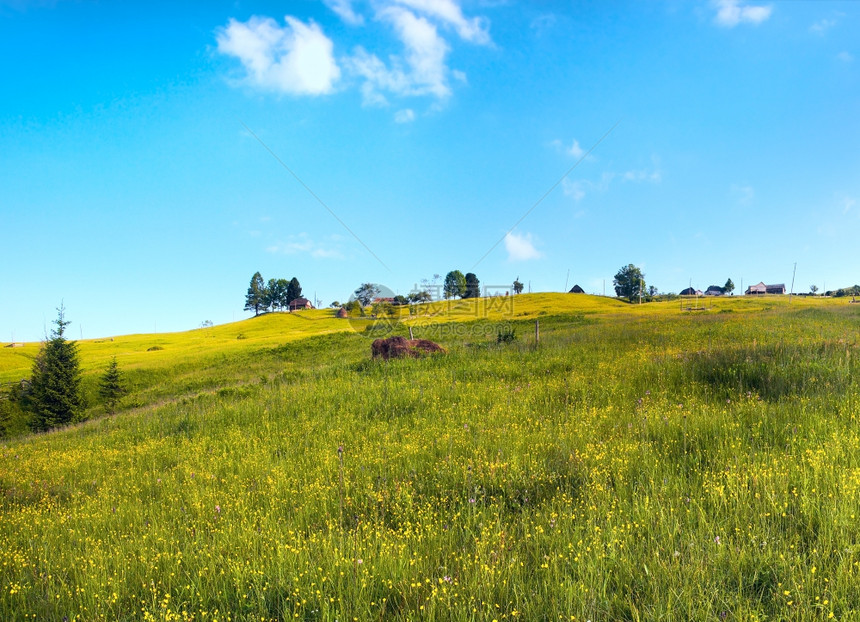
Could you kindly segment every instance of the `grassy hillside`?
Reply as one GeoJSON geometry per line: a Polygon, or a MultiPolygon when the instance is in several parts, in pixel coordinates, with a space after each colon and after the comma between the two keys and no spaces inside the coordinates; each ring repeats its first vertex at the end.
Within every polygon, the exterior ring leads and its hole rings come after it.
{"type": "MultiPolygon", "coordinates": [[[[814,299],[720,299],[706,312],[682,312],[680,302],[636,306],[587,295],[518,296],[510,308],[489,300],[434,305],[394,326],[395,333],[435,337],[449,349],[448,355],[387,363],[370,361],[371,320],[335,320],[327,310],[301,316],[271,315],[227,326],[174,335],[136,336],[80,343],[84,366],[94,374],[116,353],[135,387],[124,412],[51,433],[0,444],[0,619],[78,620],[339,619],[812,620],[860,618],[860,554],[856,526],[860,508],[860,435],[857,428],[859,306],[814,299]],[[519,337],[512,344],[495,344],[497,330],[510,325],[519,337]],[[533,345],[534,318],[541,318],[541,344],[533,345]]],[[[29,369],[26,347],[0,353],[4,379],[29,369]]]]}

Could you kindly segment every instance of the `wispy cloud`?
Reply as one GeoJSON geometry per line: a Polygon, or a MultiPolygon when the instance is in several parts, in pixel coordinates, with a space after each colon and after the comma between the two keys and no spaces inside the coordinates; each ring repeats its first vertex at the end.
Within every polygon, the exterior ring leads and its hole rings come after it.
{"type": "Polygon", "coordinates": [[[662,180],[662,172],[659,165],[659,158],[653,155],[652,160],[653,164],[651,168],[631,169],[621,173],[613,171],[604,171],[598,180],[583,179],[571,180],[565,179],[562,184],[564,194],[571,197],[575,202],[579,202],[589,194],[607,192],[616,180],[620,180],[626,183],[644,183],[659,184],[662,180]]]}
{"type": "Polygon", "coordinates": [[[231,19],[226,27],[220,30],[217,35],[218,52],[235,57],[242,63],[246,73],[245,83],[268,90],[296,95],[318,95],[330,93],[340,76],[340,70],[333,56],[333,43],[313,21],[305,23],[287,15],[284,28],[270,18],[253,17],[246,22],[241,22],[231,19]]]}
{"type": "Polygon", "coordinates": [[[845,63],[852,63],[855,58],[852,54],[846,51],[841,51],[843,52],[838,53],[836,57],[839,60],[845,63]]]}
{"type": "Polygon", "coordinates": [[[755,5],[747,4],[741,0],[713,0],[713,4],[717,11],[715,21],[720,25],[726,27],[734,27],[740,24],[750,24],[757,25],[769,19],[773,10],[773,5],[755,5]]]}
{"type": "Polygon", "coordinates": [[[530,233],[521,235],[511,232],[506,235],[504,239],[505,248],[508,253],[508,261],[523,261],[542,258],[543,254],[536,249],[530,233]]]}
{"type": "MultiPolygon", "coordinates": [[[[280,241],[267,247],[266,251],[273,254],[283,254],[288,255],[305,254],[317,259],[336,259],[343,258],[343,254],[337,246],[332,245],[325,243],[319,243],[310,238],[308,234],[304,232],[296,235],[291,235],[284,241],[280,241]]],[[[336,240],[328,239],[327,242],[332,242],[336,240]]]]}
{"type": "Polygon", "coordinates": [[[551,145],[561,152],[571,156],[575,159],[579,159],[585,154],[585,150],[581,146],[578,140],[574,139],[571,145],[568,146],[560,140],[556,139],[551,142],[551,145]]]}
{"type": "Polygon", "coordinates": [[[419,13],[435,19],[445,25],[453,27],[461,39],[478,44],[490,44],[490,39],[487,20],[481,17],[466,18],[458,4],[452,0],[394,0],[399,4],[410,8],[419,13]]]}
{"type": "Polygon", "coordinates": [[[401,96],[412,96],[431,95],[441,99],[450,95],[446,58],[450,48],[443,38],[439,36],[436,27],[427,20],[399,7],[389,7],[380,14],[381,18],[393,27],[404,46],[405,58],[391,56],[389,65],[360,47],[345,62],[350,71],[363,80],[362,92],[365,105],[386,105],[388,101],[386,94],[401,96]]]}
{"type": "Polygon", "coordinates": [[[732,184],[730,187],[730,194],[739,205],[750,205],[753,201],[755,197],[755,191],[753,187],[749,185],[739,184],[732,184]]]}
{"type": "Polygon", "coordinates": [[[823,36],[825,33],[837,24],[837,20],[828,18],[824,18],[815,22],[811,25],[809,29],[812,33],[823,36]]]}
{"type": "Polygon", "coordinates": [[[414,121],[415,117],[415,112],[411,109],[404,109],[398,111],[395,115],[394,119],[396,123],[401,123],[399,124],[408,123],[414,121]]]}
{"type": "Polygon", "coordinates": [[[625,182],[641,183],[645,182],[650,183],[660,183],[662,180],[662,171],[660,167],[660,160],[656,155],[651,157],[652,165],[650,168],[635,169],[626,171],[622,177],[625,182]]]}
{"type": "Polygon", "coordinates": [[[364,25],[364,20],[363,16],[355,12],[352,5],[352,0],[323,0],[326,5],[334,12],[346,23],[355,26],[364,25]]]}

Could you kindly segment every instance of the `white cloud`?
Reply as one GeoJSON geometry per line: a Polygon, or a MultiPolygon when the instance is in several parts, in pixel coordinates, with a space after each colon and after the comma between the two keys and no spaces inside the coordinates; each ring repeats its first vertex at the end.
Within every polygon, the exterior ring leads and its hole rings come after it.
{"type": "Polygon", "coordinates": [[[479,17],[468,19],[464,16],[460,7],[454,0],[394,0],[399,4],[409,7],[415,11],[436,19],[447,25],[451,25],[462,39],[478,44],[490,44],[490,39],[486,19],[479,17]]]}
{"type": "Polygon", "coordinates": [[[438,34],[436,27],[427,20],[403,9],[392,7],[382,12],[382,17],[393,25],[406,49],[406,61],[410,69],[412,86],[419,94],[431,93],[439,97],[446,97],[450,92],[447,82],[447,68],[445,62],[450,47],[438,34]]]}
{"type": "Polygon", "coordinates": [[[618,174],[611,171],[602,172],[600,179],[596,182],[585,179],[579,179],[575,181],[563,180],[562,185],[565,195],[572,197],[575,202],[582,200],[587,194],[595,192],[606,192],[618,174]]]}
{"type": "Polygon", "coordinates": [[[544,255],[536,249],[533,243],[531,234],[519,235],[512,233],[508,233],[503,240],[508,254],[509,261],[522,261],[541,258],[544,255]]]}
{"type": "Polygon", "coordinates": [[[265,89],[297,95],[318,95],[331,92],[340,75],[340,70],[333,56],[333,43],[313,21],[307,24],[287,15],[285,27],[280,27],[273,19],[253,17],[246,22],[239,22],[233,19],[217,34],[218,52],[238,58],[246,70],[248,83],[265,89]]]}
{"type": "Polygon", "coordinates": [[[346,23],[355,26],[361,25],[365,22],[363,16],[355,12],[352,6],[352,0],[323,0],[326,5],[342,19],[346,23]]]}
{"type": "Polygon", "coordinates": [[[580,147],[579,141],[575,139],[570,147],[566,149],[566,152],[574,158],[578,160],[585,154],[585,150],[580,147]]]}
{"type": "Polygon", "coordinates": [[[573,198],[576,203],[586,196],[586,185],[590,183],[585,180],[581,180],[571,181],[565,178],[562,183],[564,194],[573,198]]]}
{"type": "Polygon", "coordinates": [[[837,54],[837,59],[845,63],[850,63],[854,61],[854,56],[850,53],[846,51],[843,51],[837,54]]]}
{"type": "Polygon", "coordinates": [[[405,60],[395,56],[390,57],[390,67],[376,56],[359,47],[346,63],[350,71],[364,80],[361,88],[365,105],[387,105],[386,92],[400,96],[415,96],[430,95],[443,99],[451,95],[448,80],[449,71],[446,62],[449,46],[438,34],[436,27],[427,20],[399,7],[388,7],[380,12],[379,17],[393,26],[405,49],[405,60]]]}
{"type": "Polygon", "coordinates": [[[767,20],[771,16],[773,9],[773,5],[748,5],[743,3],[742,0],[714,0],[713,3],[717,10],[716,21],[719,25],[727,27],[734,27],[742,23],[747,23],[755,25],[759,24],[767,20]]]}
{"type": "Polygon", "coordinates": [[[309,237],[307,233],[300,233],[300,234],[288,236],[287,241],[280,241],[267,247],[266,251],[273,254],[283,254],[288,255],[303,254],[307,254],[314,258],[342,258],[343,256],[338,248],[324,245],[316,242],[309,237]]]}
{"type": "MultiPolygon", "coordinates": [[[[574,159],[579,160],[586,154],[586,150],[582,148],[578,140],[574,139],[572,143],[569,146],[557,138],[550,143],[552,146],[560,152],[570,156],[574,159]]],[[[590,154],[587,159],[588,161],[592,161],[596,158],[590,154]]]]}
{"type": "Polygon", "coordinates": [[[659,159],[655,157],[652,158],[653,168],[649,169],[648,168],[629,170],[624,173],[623,176],[624,181],[639,183],[645,182],[654,183],[660,183],[662,180],[662,172],[659,167],[659,159]]]}
{"type": "Polygon", "coordinates": [[[842,213],[847,214],[851,211],[856,204],[856,200],[851,197],[845,196],[841,198],[842,206],[842,213]]]}
{"type": "Polygon", "coordinates": [[[396,112],[394,119],[396,123],[408,123],[414,121],[415,117],[415,112],[411,109],[404,109],[396,112]]]}
{"type": "Polygon", "coordinates": [[[810,25],[810,31],[814,33],[814,34],[823,35],[831,28],[836,25],[837,21],[834,19],[830,19],[824,18],[810,25]]]}

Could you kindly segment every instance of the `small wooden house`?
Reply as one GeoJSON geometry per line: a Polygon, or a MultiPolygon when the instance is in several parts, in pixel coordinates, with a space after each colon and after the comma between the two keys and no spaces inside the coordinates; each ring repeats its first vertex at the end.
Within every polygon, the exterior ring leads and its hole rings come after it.
{"type": "Polygon", "coordinates": [[[703,296],[703,291],[695,289],[691,287],[681,290],[680,295],[683,296],[703,296]]]}
{"type": "Polygon", "coordinates": [[[305,309],[312,309],[314,308],[311,302],[305,298],[301,297],[293,300],[289,303],[289,308],[290,312],[305,309]]]}
{"type": "Polygon", "coordinates": [[[337,312],[336,317],[340,319],[347,319],[349,316],[348,312],[345,308],[341,307],[337,312]]]}
{"type": "Polygon", "coordinates": [[[704,293],[704,295],[709,296],[720,296],[724,294],[723,288],[719,286],[711,285],[704,293]]]}
{"type": "Polygon", "coordinates": [[[573,286],[573,287],[569,292],[569,293],[576,294],[584,294],[585,292],[578,284],[573,286]]]}

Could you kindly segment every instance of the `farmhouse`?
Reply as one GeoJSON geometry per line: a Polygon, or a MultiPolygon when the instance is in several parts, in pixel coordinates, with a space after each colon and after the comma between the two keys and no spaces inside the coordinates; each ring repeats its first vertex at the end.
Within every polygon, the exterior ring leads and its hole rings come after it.
{"type": "Polygon", "coordinates": [[[573,287],[569,292],[569,293],[578,294],[584,294],[585,292],[578,284],[573,286],[573,287]]]}
{"type": "Polygon", "coordinates": [[[722,287],[714,285],[712,285],[705,291],[704,295],[709,296],[720,296],[724,294],[722,287]]]}
{"type": "Polygon", "coordinates": [[[682,290],[680,293],[681,296],[703,296],[703,291],[695,289],[691,287],[682,290]]]}
{"type": "Polygon", "coordinates": [[[759,283],[751,286],[746,290],[745,294],[748,295],[781,294],[785,294],[786,292],[785,284],[777,284],[767,285],[762,282],[759,283]]]}
{"type": "Polygon", "coordinates": [[[289,308],[290,312],[291,312],[303,309],[312,309],[314,308],[311,302],[305,298],[301,297],[293,300],[289,303],[289,308]]]}

